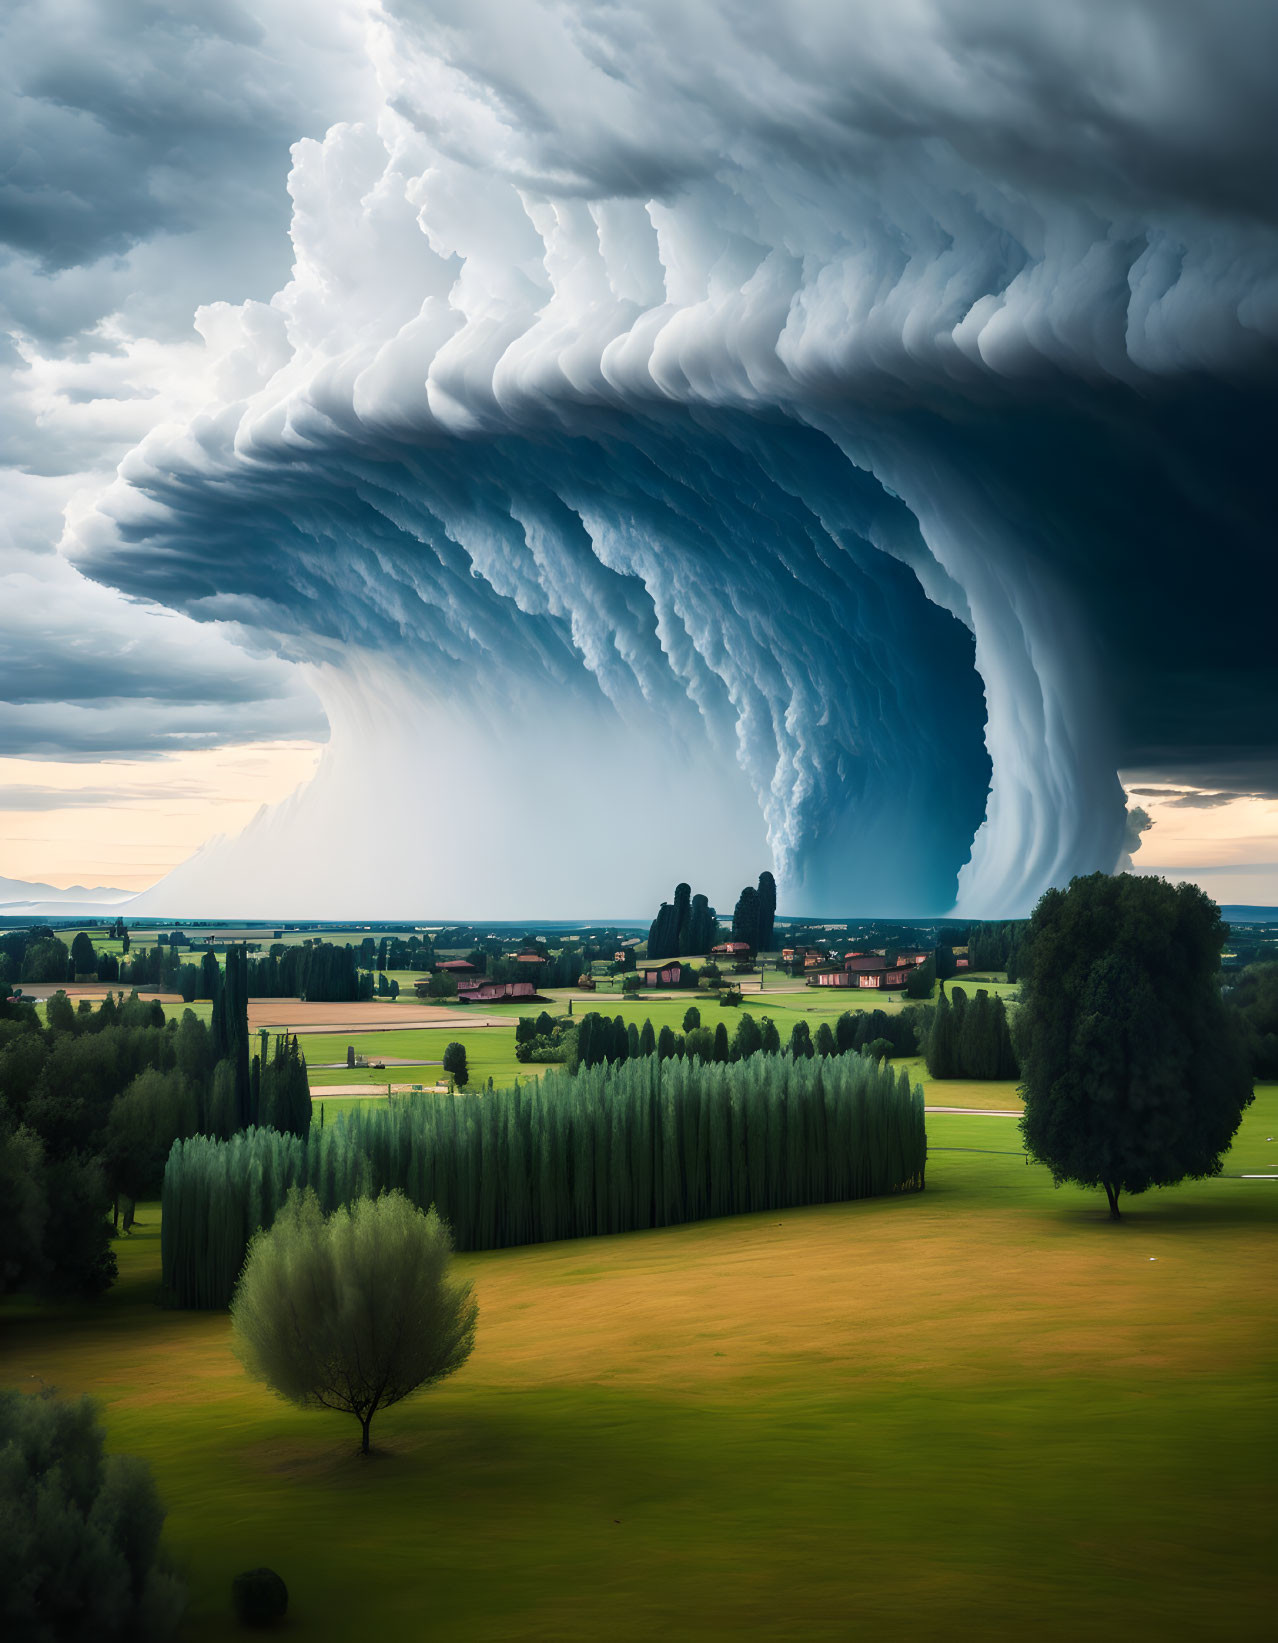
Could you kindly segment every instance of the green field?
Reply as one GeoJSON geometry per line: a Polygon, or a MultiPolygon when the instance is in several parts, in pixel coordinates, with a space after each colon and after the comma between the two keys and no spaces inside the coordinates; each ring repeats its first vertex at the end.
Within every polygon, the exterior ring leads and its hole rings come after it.
{"type": "MultiPolygon", "coordinates": [[[[372,1462],[357,1459],[354,1421],[296,1412],[246,1380],[229,1350],[227,1318],[157,1308],[158,1213],[145,1207],[133,1238],[119,1243],[122,1283],[98,1306],[63,1309],[4,1302],[0,1380],[101,1396],[113,1447],[148,1457],[170,1508],[168,1540],[192,1587],[189,1639],[230,1638],[229,1578],[262,1562],[282,1572],[292,1592],[290,1635],[312,1639],[690,1639],[1003,1638],[1248,1639],[1268,1634],[1276,1595],[1273,1553],[1278,1182],[1220,1179],[1127,1201],[1124,1223],[1110,1225],[1101,1194],[1061,1188],[1020,1156],[1015,1120],[933,1116],[926,1193],[464,1258],[482,1309],[477,1351],[455,1380],[378,1418],[372,1462]]],[[[1226,1169],[1274,1166],[1278,1086],[1261,1090],[1226,1169]]]]}

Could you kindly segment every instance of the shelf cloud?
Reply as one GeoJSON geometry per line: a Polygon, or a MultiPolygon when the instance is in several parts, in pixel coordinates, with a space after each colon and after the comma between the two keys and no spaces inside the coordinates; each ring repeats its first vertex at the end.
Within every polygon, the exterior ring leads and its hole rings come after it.
{"type": "MultiPolygon", "coordinates": [[[[350,910],[388,908],[385,861],[394,861],[396,904],[437,913],[586,907],[575,887],[605,876],[616,911],[643,905],[711,840],[728,889],[772,856],[792,911],[1019,914],[1050,884],[1120,861],[1127,823],[1119,767],[1174,782],[1220,758],[1267,768],[1278,758],[1278,691],[1267,624],[1276,587],[1268,497],[1278,330],[1278,155],[1267,70],[1278,48],[1273,7],[1068,0],[1048,11],[989,0],[896,4],[560,4],[392,0],[342,14],[361,42],[348,113],[291,151],[291,273],[271,296],[201,308],[203,407],[160,418],[70,527],[65,551],[85,574],[304,667],[333,729],[321,775],[287,807],[185,867],[166,892],[209,903],[229,873],[256,906],[302,905],[338,859],[350,910]]],[[[128,199],[118,219],[145,234],[145,204],[128,199]]]]}

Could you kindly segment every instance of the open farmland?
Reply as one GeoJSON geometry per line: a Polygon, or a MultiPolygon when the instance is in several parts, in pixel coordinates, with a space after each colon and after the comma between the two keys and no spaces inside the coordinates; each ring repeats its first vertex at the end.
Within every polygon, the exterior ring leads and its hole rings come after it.
{"type": "MultiPolygon", "coordinates": [[[[227,1318],[155,1308],[158,1212],[144,1208],[137,1234],[120,1246],[123,1282],[94,1308],[52,1309],[10,1300],[0,1360],[10,1384],[38,1378],[104,1399],[111,1445],[149,1458],[170,1510],[168,1539],[192,1582],[191,1640],[234,1636],[226,1588],[236,1570],[267,1561],[289,1581],[291,1634],[317,1640],[420,1639],[425,1616],[436,1635],[479,1639],[840,1638],[909,1629],[919,1637],[1075,1639],[1119,1627],[1128,1639],[1240,1639],[1265,1635],[1272,1609],[1277,1276],[1272,1265],[1278,1183],[1223,1178],[1147,1195],[1111,1227],[1100,1195],[1053,1185],[1018,1155],[1015,1120],[935,1117],[926,1193],[462,1258],[481,1305],[477,1351],[458,1377],[384,1416],[374,1463],[359,1462],[353,1421],[294,1411],[245,1378],[230,1351],[227,1318]]],[[[1278,1089],[1265,1087],[1248,1115],[1226,1171],[1274,1160],[1278,1089]]]]}

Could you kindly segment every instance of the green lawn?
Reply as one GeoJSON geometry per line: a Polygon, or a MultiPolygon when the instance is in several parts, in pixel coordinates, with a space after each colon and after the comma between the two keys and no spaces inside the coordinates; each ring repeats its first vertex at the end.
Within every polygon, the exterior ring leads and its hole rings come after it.
{"type": "MultiPolygon", "coordinates": [[[[290,1635],[308,1639],[608,1640],[867,1637],[1080,1639],[1118,1631],[1124,1639],[1249,1639],[1269,1633],[1275,1596],[1273,1559],[1278,1183],[1217,1179],[1129,1201],[1123,1224],[1108,1224],[1102,1195],[1060,1188],[1018,1154],[1015,1120],[934,1116],[925,1194],[466,1257],[481,1307],[477,1352],[457,1378],[379,1419],[375,1460],[359,1462],[353,1421],[294,1411],[246,1380],[229,1350],[227,1318],[157,1309],[158,1214],[144,1207],[136,1234],[120,1244],[122,1283],[94,1309],[3,1303],[0,1372],[7,1383],[91,1390],[104,1400],[112,1447],[148,1457],[169,1506],[168,1542],[192,1583],[191,1640],[230,1638],[229,1578],[263,1562],[282,1572],[292,1592],[290,1635]]],[[[1250,1112],[1228,1168],[1278,1152],[1278,1087],[1267,1086],[1250,1112]]]]}

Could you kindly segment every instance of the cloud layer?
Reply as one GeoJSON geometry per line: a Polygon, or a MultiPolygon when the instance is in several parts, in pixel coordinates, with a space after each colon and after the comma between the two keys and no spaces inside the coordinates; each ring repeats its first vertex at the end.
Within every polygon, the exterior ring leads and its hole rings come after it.
{"type": "MultiPolygon", "coordinates": [[[[358,847],[360,815],[340,797],[380,770],[405,890],[423,911],[498,911],[520,879],[432,818],[441,849],[412,851],[429,790],[416,773],[445,745],[473,812],[500,813],[514,785],[552,778],[576,825],[544,839],[547,910],[603,864],[579,840],[602,837],[636,776],[648,785],[656,825],[632,828],[612,892],[643,903],[709,794],[732,797],[715,824],[733,869],[770,845],[791,906],[854,911],[1023,911],[1047,884],[1118,860],[1126,827],[1117,763],[1170,770],[1185,753],[1273,760],[1278,696],[1261,613],[1275,586],[1266,494],[1278,321],[1274,130],[1265,71],[1278,40],[1272,7],[1123,3],[870,5],[508,5],[404,0],[362,13],[373,108],[293,150],[292,277],[271,300],[203,310],[205,409],[146,436],[69,544],[91,576],[310,664],[335,731],[329,773],[290,816],[317,864],[358,847]]],[[[237,879],[270,893],[286,845],[266,822],[237,848],[237,879]]],[[[227,860],[210,853],[182,893],[209,896],[227,860]]]]}

